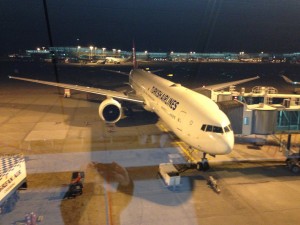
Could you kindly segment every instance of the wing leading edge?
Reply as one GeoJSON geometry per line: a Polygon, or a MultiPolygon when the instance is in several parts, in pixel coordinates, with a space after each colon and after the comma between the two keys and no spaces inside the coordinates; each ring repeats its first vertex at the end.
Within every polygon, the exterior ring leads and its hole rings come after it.
{"type": "Polygon", "coordinates": [[[89,93],[111,97],[118,99],[137,103],[142,104],[144,103],[144,100],[134,95],[130,96],[123,94],[125,93],[105,89],[101,89],[90,87],[84,87],[84,86],[68,84],[64,83],[60,83],[45,81],[32,79],[19,77],[11,76],[9,76],[10,79],[14,79],[19,80],[42,84],[52,86],[70,89],[84,92],[89,93]]]}

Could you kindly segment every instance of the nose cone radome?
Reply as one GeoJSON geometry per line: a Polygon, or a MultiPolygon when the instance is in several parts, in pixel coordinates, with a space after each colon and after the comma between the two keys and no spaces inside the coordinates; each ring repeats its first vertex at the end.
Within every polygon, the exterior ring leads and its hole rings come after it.
{"type": "Polygon", "coordinates": [[[228,154],[232,151],[234,144],[234,137],[233,132],[230,132],[225,135],[224,134],[224,138],[223,141],[221,145],[222,147],[220,149],[220,154],[228,154]]]}
{"type": "Polygon", "coordinates": [[[213,138],[213,142],[211,142],[208,152],[209,151],[212,153],[210,154],[219,155],[224,155],[228,154],[232,151],[234,144],[234,137],[233,132],[229,132],[221,136],[222,135],[218,135],[218,137],[213,138]]]}

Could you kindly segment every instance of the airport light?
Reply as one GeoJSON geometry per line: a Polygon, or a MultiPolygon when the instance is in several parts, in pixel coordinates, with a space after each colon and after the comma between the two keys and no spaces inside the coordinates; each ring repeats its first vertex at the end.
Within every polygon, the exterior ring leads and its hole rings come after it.
{"type": "Polygon", "coordinates": [[[149,52],[146,50],[143,52],[146,54],[149,52]]]}
{"type": "Polygon", "coordinates": [[[104,46],[102,49],[102,50],[103,55],[106,49],[104,46]]]}
{"type": "Polygon", "coordinates": [[[93,46],[90,46],[91,53],[90,56],[90,60],[92,58],[92,54],[93,46]]]}
{"type": "Polygon", "coordinates": [[[95,54],[94,55],[96,56],[97,47],[93,47],[95,48],[95,54]]]}
{"type": "Polygon", "coordinates": [[[264,52],[262,50],[259,55],[262,59],[264,56],[264,52]]]}
{"type": "Polygon", "coordinates": [[[79,50],[81,47],[82,46],[77,46],[77,57],[79,57],[79,50]]]}
{"type": "Polygon", "coordinates": [[[40,51],[40,48],[38,46],[37,51],[40,51]]]}

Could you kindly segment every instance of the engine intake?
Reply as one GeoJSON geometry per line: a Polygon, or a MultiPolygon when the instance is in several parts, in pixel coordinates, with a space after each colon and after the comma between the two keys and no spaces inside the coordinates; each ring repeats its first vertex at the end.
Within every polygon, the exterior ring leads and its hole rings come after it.
{"type": "Polygon", "coordinates": [[[122,114],[122,110],[121,105],[119,102],[114,99],[110,98],[109,98],[105,100],[99,105],[99,115],[101,119],[109,123],[114,123],[118,122],[121,118],[122,114]]]}

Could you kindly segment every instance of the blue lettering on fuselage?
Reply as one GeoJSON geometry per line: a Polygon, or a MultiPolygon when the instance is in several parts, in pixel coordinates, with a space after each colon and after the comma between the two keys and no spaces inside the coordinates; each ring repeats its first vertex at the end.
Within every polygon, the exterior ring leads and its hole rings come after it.
{"type": "Polygon", "coordinates": [[[177,109],[176,108],[179,104],[179,102],[173,98],[169,96],[170,95],[164,93],[160,90],[154,86],[153,86],[151,90],[151,93],[156,97],[159,99],[169,107],[173,110],[177,109]]]}

